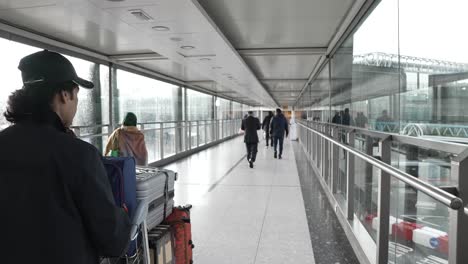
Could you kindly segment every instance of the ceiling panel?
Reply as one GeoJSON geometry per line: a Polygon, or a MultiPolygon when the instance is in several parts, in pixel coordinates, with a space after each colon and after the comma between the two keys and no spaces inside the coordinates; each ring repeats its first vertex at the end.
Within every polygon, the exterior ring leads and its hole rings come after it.
{"type": "Polygon", "coordinates": [[[267,88],[270,92],[277,91],[301,91],[304,86],[306,82],[306,80],[287,80],[283,81],[279,80],[280,81],[262,81],[262,82],[267,88]]]}
{"type": "Polygon", "coordinates": [[[58,1],[54,0],[0,0],[0,10],[10,9],[14,9],[25,8],[34,7],[49,6],[53,5],[58,1]]]}
{"type": "Polygon", "coordinates": [[[278,55],[276,56],[244,56],[244,58],[256,74],[259,79],[307,79],[309,76],[320,57],[320,55],[278,55]]]}
{"type": "Polygon", "coordinates": [[[183,81],[193,81],[208,80],[210,79],[196,72],[181,64],[165,59],[167,60],[159,60],[145,61],[135,62],[132,64],[138,65],[151,70],[176,78],[183,81]]]}
{"type": "Polygon", "coordinates": [[[201,4],[231,41],[236,48],[269,48],[292,47],[326,47],[338,28],[342,20],[355,0],[290,0],[286,1],[282,0],[199,0],[201,4]]]}

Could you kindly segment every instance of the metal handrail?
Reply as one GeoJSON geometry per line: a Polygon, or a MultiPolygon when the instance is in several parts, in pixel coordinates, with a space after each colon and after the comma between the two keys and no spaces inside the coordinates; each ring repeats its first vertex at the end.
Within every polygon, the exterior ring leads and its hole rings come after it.
{"type": "MultiPolygon", "coordinates": [[[[371,156],[361,152],[334,139],[320,132],[314,130],[299,122],[298,124],[308,130],[318,135],[341,148],[354,155],[366,161],[376,167],[388,173],[392,176],[409,185],[417,190],[421,191],[427,195],[447,206],[453,210],[457,210],[463,207],[463,200],[453,195],[442,190],[423,181],[418,179],[407,173],[401,171],[383,162],[376,159],[371,156]]],[[[464,208],[465,213],[468,212],[468,208],[464,208]]]]}
{"type": "MultiPolygon", "coordinates": [[[[360,134],[382,139],[391,136],[393,140],[400,143],[405,144],[430,148],[436,150],[454,154],[458,155],[467,149],[467,145],[450,142],[431,140],[403,135],[392,133],[377,131],[372,131],[365,128],[359,127],[349,126],[331,123],[312,121],[307,121],[307,123],[310,123],[324,126],[335,127],[348,131],[354,131],[360,134]]],[[[305,121],[303,121],[299,120],[296,122],[301,123],[305,121]]]]}

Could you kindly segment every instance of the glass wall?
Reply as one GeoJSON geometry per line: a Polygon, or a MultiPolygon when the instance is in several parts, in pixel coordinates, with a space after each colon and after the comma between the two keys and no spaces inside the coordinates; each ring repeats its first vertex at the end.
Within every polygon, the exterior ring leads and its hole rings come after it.
{"type": "Polygon", "coordinates": [[[118,123],[121,124],[127,112],[133,112],[138,117],[138,123],[145,123],[143,128],[148,151],[148,160],[153,161],[161,159],[161,139],[165,151],[164,156],[166,157],[175,153],[175,129],[173,124],[167,124],[170,126],[161,131],[161,124],[156,122],[171,121],[177,120],[177,101],[183,98],[177,96],[177,91],[180,87],[119,69],[116,72],[116,84],[113,96],[114,103],[119,109],[114,114],[118,123]]]}
{"type": "Polygon", "coordinates": [[[242,104],[241,104],[237,102],[232,102],[232,107],[233,119],[241,119],[246,114],[243,114],[242,109],[242,104]]]}
{"type": "MultiPolygon", "coordinates": [[[[171,156],[179,152],[211,142],[233,134],[234,129],[231,121],[217,122],[214,119],[216,113],[218,119],[225,119],[242,118],[242,104],[219,98],[215,104],[213,96],[160,81],[120,69],[114,68],[110,69],[108,66],[70,56],[65,55],[73,64],[79,76],[92,81],[95,85],[94,89],[80,89],[78,110],[74,121],[73,128],[77,136],[102,150],[107,142],[109,134],[122,123],[126,113],[132,112],[137,115],[139,128],[144,132],[149,155],[148,161],[152,162],[171,156]],[[184,121],[192,121],[192,127],[184,126],[184,121]],[[233,104],[237,114],[233,114],[233,104]],[[190,134],[190,138],[184,135],[190,134]]],[[[22,86],[21,74],[17,67],[21,58],[41,49],[0,38],[0,69],[3,73],[4,83],[0,92],[0,130],[6,128],[9,124],[4,118],[3,113],[6,109],[8,98],[11,93],[22,86]]]]}
{"type": "Polygon", "coordinates": [[[216,102],[217,119],[231,119],[232,117],[231,105],[231,101],[225,99],[219,98],[218,99],[217,97],[216,102]]]}
{"type": "Polygon", "coordinates": [[[187,90],[187,121],[198,120],[209,120],[213,119],[213,96],[192,90],[187,90]]]}
{"type": "MultiPolygon", "coordinates": [[[[425,138],[453,142],[468,142],[468,55],[468,36],[464,34],[466,22],[463,15],[468,8],[468,2],[463,0],[381,0],[369,15],[330,58],[317,79],[311,83],[299,101],[299,109],[307,112],[307,119],[425,138]]],[[[397,224],[403,222],[409,225],[426,228],[446,241],[448,212],[446,207],[440,205],[421,193],[399,182],[393,182],[391,196],[391,227],[397,230],[404,225],[397,224]]],[[[453,154],[431,150],[430,146],[393,143],[391,150],[391,165],[436,186],[457,186],[457,181],[450,178],[450,162],[453,154]]],[[[375,233],[376,196],[375,188],[380,171],[357,160],[354,165],[356,178],[354,183],[356,217],[372,238],[375,233]]],[[[440,248],[441,244],[425,244],[420,241],[405,238],[401,233],[391,233],[390,250],[391,263],[422,263],[431,255],[446,261],[448,255],[440,248]],[[404,248],[409,254],[400,255],[397,251],[404,248]]],[[[377,139],[356,133],[354,145],[370,155],[379,156],[381,150],[377,139]]],[[[347,158],[344,153],[338,153],[340,166],[337,185],[346,171],[340,163],[347,158]]],[[[338,186],[335,196],[340,201],[340,193],[345,194],[347,185],[338,186]]],[[[346,141],[346,135],[339,134],[337,139],[346,141]]]]}
{"type": "Polygon", "coordinates": [[[2,86],[0,89],[0,130],[6,128],[9,124],[5,119],[3,114],[6,110],[8,99],[11,93],[18,89],[22,87],[21,73],[18,69],[19,62],[21,58],[25,56],[34,52],[40,51],[40,49],[26,45],[0,38],[0,71],[2,74],[2,86]]]}

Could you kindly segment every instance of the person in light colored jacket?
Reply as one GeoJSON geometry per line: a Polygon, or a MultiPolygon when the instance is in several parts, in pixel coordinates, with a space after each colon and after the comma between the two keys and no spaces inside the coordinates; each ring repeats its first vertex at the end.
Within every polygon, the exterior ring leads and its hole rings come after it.
{"type": "Polygon", "coordinates": [[[105,155],[120,157],[134,157],[137,165],[144,166],[148,165],[148,154],[143,133],[136,127],[137,123],[137,116],[133,113],[127,113],[122,126],[114,131],[110,137],[107,144],[105,151],[105,155]]]}

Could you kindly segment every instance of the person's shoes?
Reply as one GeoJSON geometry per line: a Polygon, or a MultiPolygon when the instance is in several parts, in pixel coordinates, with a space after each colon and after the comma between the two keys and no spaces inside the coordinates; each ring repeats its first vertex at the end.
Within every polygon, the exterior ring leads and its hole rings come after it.
{"type": "Polygon", "coordinates": [[[282,159],[282,155],[280,154],[278,158],[281,159],[282,159]]]}
{"type": "Polygon", "coordinates": [[[253,161],[249,161],[249,167],[251,168],[255,167],[253,165],[253,161]]]}
{"type": "Polygon", "coordinates": [[[275,160],[277,157],[277,152],[275,150],[274,155],[275,160]]]}

